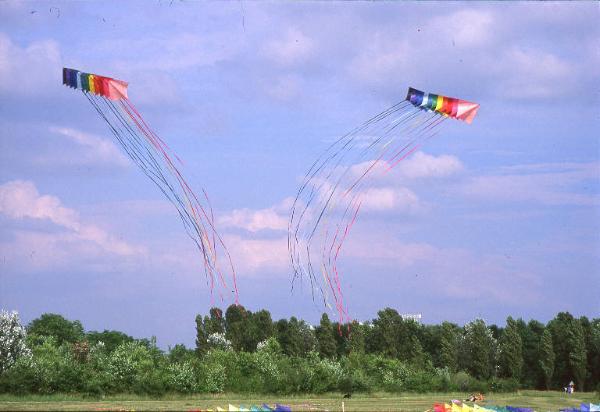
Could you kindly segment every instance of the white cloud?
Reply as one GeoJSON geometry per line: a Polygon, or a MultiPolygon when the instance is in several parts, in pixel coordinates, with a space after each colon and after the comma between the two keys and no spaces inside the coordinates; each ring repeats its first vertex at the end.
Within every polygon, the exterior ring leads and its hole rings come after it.
{"type": "Polygon", "coordinates": [[[305,62],[316,52],[313,40],[297,28],[288,28],[283,37],[271,41],[266,44],[262,51],[263,55],[278,64],[283,66],[287,66],[305,62]]]}
{"type": "Polygon", "coordinates": [[[246,208],[242,209],[236,209],[222,216],[218,220],[219,226],[224,227],[237,228],[241,228],[251,232],[257,232],[263,230],[269,230],[282,231],[287,230],[289,213],[293,199],[287,198],[281,202],[269,208],[254,210],[246,208]]]}
{"type": "Polygon", "coordinates": [[[429,155],[420,151],[399,163],[394,169],[394,173],[410,179],[423,178],[442,178],[457,174],[463,171],[464,167],[462,163],[457,157],[450,155],[443,155],[437,156],[429,155]]]}
{"type": "Polygon", "coordinates": [[[130,163],[126,157],[121,152],[111,141],[92,134],[86,133],[75,129],[62,127],[51,127],[49,131],[63,136],[83,148],[82,152],[77,154],[77,158],[70,159],[71,162],[77,163],[82,162],[86,164],[103,163],[115,165],[122,167],[127,167],[130,163]]]}
{"type": "Polygon", "coordinates": [[[368,178],[372,180],[375,184],[383,184],[392,186],[400,184],[406,184],[408,180],[423,179],[439,179],[446,178],[458,175],[464,171],[464,165],[457,157],[450,155],[433,156],[420,151],[396,164],[381,160],[377,161],[375,165],[373,160],[362,162],[351,166],[350,173],[355,178],[360,178],[368,169],[368,178]]]}
{"type": "Polygon", "coordinates": [[[289,258],[287,246],[287,237],[283,237],[274,239],[255,239],[247,238],[235,235],[227,235],[223,237],[231,254],[237,272],[240,276],[251,275],[263,275],[275,273],[281,275],[286,275],[285,269],[289,267],[289,258]]]}
{"type": "Polygon", "coordinates": [[[62,67],[59,46],[54,40],[43,40],[35,41],[23,48],[12,42],[7,35],[0,33],[0,94],[6,94],[23,95],[27,96],[45,94],[51,89],[57,88],[61,83],[61,77],[60,68],[62,67]]]}
{"type": "MultiPolygon", "coordinates": [[[[33,183],[29,181],[14,180],[0,185],[0,213],[12,219],[35,219],[49,221],[60,227],[67,229],[67,233],[59,233],[53,242],[46,242],[50,245],[59,242],[81,242],[81,248],[85,249],[88,242],[106,253],[122,256],[130,256],[144,253],[143,248],[135,246],[112,236],[102,229],[96,226],[82,222],[78,214],[75,210],[64,207],[56,196],[40,195],[33,183]]],[[[37,239],[46,235],[35,234],[29,236],[28,239],[37,239]]]]}
{"type": "Polygon", "coordinates": [[[393,210],[399,213],[407,213],[411,214],[420,212],[424,207],[421,203],[418,197],[414,192],[407,188],[402,187],[396,188],[385,187],[383,188],[373,188],[367,189],[361,197],[361,211],[367,212],[370,211],[382,211],[393,210]]]}
{"type": "Polygon", "coordinates": [[[267,229],[270,230],[283,230],[287,229],[287,219],[271,208],[258,210],[253,210],[245,208],[233,210],[230,214],[224,216],[219,219],[220,226],[225,227],[233,227],[242,228],[249,231],[254,232],[267,229]]]}

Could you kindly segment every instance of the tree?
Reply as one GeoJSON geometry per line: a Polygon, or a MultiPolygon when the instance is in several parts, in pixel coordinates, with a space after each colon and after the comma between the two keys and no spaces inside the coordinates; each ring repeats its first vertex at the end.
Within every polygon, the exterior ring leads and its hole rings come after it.
{"type": "Polygon", "coordinates": [[[247,320],[252,313],[247,311],[244,307],[238,304],[232,304],[227,308],[225,316],[225,336],[231,343],[235,351],[249,350],[247,343],[248,337],[248,324],[247,320]]]}
{"type": "Polygon", "coordinates": [[[16,311],[9,312],[2,310],[0,313],[0,374],[12,367],[19,358],[23,356],[27,357],[31,357],[31,352],[26,343],[26,333],[25,328],[21,325],[19,315],[16,311]]]}
{"type": "Polygon", "coordinates": [[[540,361],[539,348],[541,337],[545,329],[543,324],[535,320],[531,320],[526,324],[521,318],[516,321],[522,342],[523,364],[521,375],[521,381],[524,387],[529,388],[540,388],[545,387],[543,373],[540,368],[540,361]]]}
{"type": "Polygon", "coordinates": [[[587,353],[585,345],[583,330],[581,323],[579,320],[574,319],[571,325],[571,327],[568,333],[568,341],[570,349],[569,354],[569,364],[573,374],[576,383],[581,391],[584,390],[587,367],[587,353]]]}
{"type": "Polygon", "coordinates": [[[442,322],[442,331],[440,345],[440,366],[448,368],[451,372],[456,372],[458,369],[458,340],[459,330],[457,325],[447,322],[442,322]]]}
{"type": "Polygon", "coordinates": [[[196,347],[196,352],[199,356],[205,353],[208,349],[208,345],[207,338],[208,340],[208,335],[206,331],[206,323],[209,319],[207,316],[203,319],[201,315],[197,315],[195,319],[196,327],[196,337],[195,341],[196,347]]]}
{"type": "Polygon", "coordinates": [[[590,325],[590,334],[589,345],[587,346],[588,354],[588,372],[589,372],[587,389],[592,389],[594,385],[600,385],[600,318],[591,320],[590,325]]]}
{"type": "Polygon", "coordinates": [[[337,351],[336,348],[336,342],[333,333],[334,333],[331,322],[327,314],[323,312],[320,322],[319,326],[316,328],[315,333],[318,346],[318,350],[321,356],[327,358],[331,358],[335,357],[337,351]]]}
{"type": "Polygon", "coordinates": [[[225,319],[222,310],[218,308],[214,307],[209,310],[210,316],[204,318],[205,333],[208,335],[216,333],[225,333],[225,319]]]}
{"type": "Polygon", "coordinates": [[[419,340],[416,335],[412,335],[409,340],[410,355],[407,359],[415,368],[420,369],[424,369],[428,361],[428,358],[424,351],[422,346],[419,340]]]}
{"type": "Polygon", "coordinates": [[[82,325],[78,320],[74,321],[69,321],[59,314],[45,313],[39,318],[35,319],[28,325],[27,330],[30,335],[40,336],[52,336],[56,338],[58,346],[65,342],[72,343],[82,340],[84,336],[84,330],[82,325]]]}
{"type": "Polygon", "coordinates": [[[270,312],[266,310],[260,310],[252,315],[251,319],[252,327],[252,347],[255,348],[259,342],[265,341],[273,335],[273,323],[270,312]]]}
{"type": "Polygon", "coordinates": [[[168,356],[170,363],[182,363],[186,361],[190,361],[193,357],[194,351],[186,348],[184,344],[176,344],[173,348],[169,348],[169,352],[168,356]]]}
{"type": "Polygon", "coordinates": [[[547,390],[551,388],[552,377],[554,373],[555,361],[555,357],[552,339],[552,335],[549,329],[547,329],[543,332],[539,347],[540,368],[544,378],[545,385],[547,390]]]}
{"type": "Polygon", "coordinates": [[[465,325],[465,341],[469,356],[467,362],[467,367],[471,375],[479,379],[487,379],[492,376],[494,368],[494,348],[495,342],[490,330],[486,326],[485,322],[481,319],[477,319],[465,325]]]}
{"type": "Polygon", "coordinates": [[[399,347],[400,333],[402,319],[396,310],[390,308],[386,308],[378,313],[378,318],[373,320],[373,327],[366,345],[369,352],[380,353],[387,357],[398,358],[400,353],[399,347]]]}
{"type": "Polygon", "coordinates": [[[317,344],[315,336],[310,326],[303,321],[299,321],[296,317],[291,317],[289,321],[282,319],[275,323],[275,332],[277,340],[281,346],[283,353],[289,356],[305,356],[311,351],[315,349],[317,344]]]}
{"type": "Polygon", "coordinates": [[[86,334],[86,338],[91,344],[95,344],[99,342],[103,342],[105,348],[109,353],[113,351],[117,347],[123,343],[128,342],[132,342],[134,338],[124,333],[119,331],[109,330],[104,330],[103,332],[91,331],[86,334]]]}
{"type": "Polygon", "coordinates": [[[503,331],[499,341],[500,351],[500,370],[502,377],[511,378],[515,380],[520,380],[523,364],[522,347],[522,343],[517,324],[513,318],[509,316],[507,319],[506,327],[503,331]]]}
{"type": "Polygon", "coordinates": [[[579,388],[584,389],[581,385],[585,383],[585,365],[587,356],[582,327],[579,321],[567,312],[562,312],[549,322],[548,327],[551,331],[554,348],[555,358],[555,370],[552,387],[562,387],[571,380],[575,380],[579,388]]]}
{"type": "Polygon", "coordinates": [[[365,339],[366,341],[365,333],[365,329],[368,328],[368,325],[363,325],[356,321],[353,321],[350,325],[350,330],[348,336],[348,353],[361,353],[361,354],[365,352],[365,339]]]}

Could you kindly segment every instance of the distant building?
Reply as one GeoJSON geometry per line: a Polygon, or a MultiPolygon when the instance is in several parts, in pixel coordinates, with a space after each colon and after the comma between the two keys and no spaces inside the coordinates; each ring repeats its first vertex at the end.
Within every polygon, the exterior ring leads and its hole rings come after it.
{"type": "Polygon", "coordinates": [[[400,314],[401,317],[405,320],[412,320],[418,323],[421,323],[422,315],[421,313],[417,313],[415,314],[400,314]]]}

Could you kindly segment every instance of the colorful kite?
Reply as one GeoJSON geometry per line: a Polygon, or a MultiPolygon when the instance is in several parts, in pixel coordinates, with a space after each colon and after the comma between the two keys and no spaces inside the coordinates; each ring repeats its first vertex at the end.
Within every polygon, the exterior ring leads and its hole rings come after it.
{"type": "MultiPolygon", "coordinates": [[[[223,291],[233,293],[235,303],[239,303],[235,272],[230,255],[222,239],[215,230],[213,210],[204,189],[202,198],[206,205],[202,205],[199,197],[193,192],[172,158],[170,149],[162,139],[151,129],[127,96],[127,82],[63,67],[63,84],[82,91],[84,95],[108,126],[111,132],[127,154],[158,187],[167,199],[175,206],[187,233],[201,253],[204,271],[212,294],[216,285],[223,300],[223,291]],[[227,271],[231,273],[230,277],[231,284],[227,283],[224,271],[220,269],[218,257],[222,253],[226,258],[227,271]]],[[[179,158],[173,154],[180,164],[179,158]]]]}
{"type": "Polygon", "coordinates": [[[369,198],[369,182],[376,174],[385,174],[421,147],[425,142],[438,133],[440,124],[448,117],[471,123],[477,112],[479,104],[439,95],[432,94],[409,88],[406,99],[370,119],[333,143],[312,165],[306,174],[298,191],[292,209],[288,227],[288,247],[292,266],[294,271],[293,284],[298,279],[309,279],[314,300],[314,292],[319,291],[326,306],[335,305],[341,323],[350,320],[344,300],[340,273],[337,263],[345,241],[356,220],[364,200],[369,198]]]}

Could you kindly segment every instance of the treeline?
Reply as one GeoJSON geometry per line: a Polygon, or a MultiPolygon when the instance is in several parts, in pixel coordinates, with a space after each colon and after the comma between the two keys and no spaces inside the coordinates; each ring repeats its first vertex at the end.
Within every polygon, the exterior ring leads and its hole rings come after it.
{"type": "Polygon", "coordinates": [[[196,347],[192,349],[179,344],[165,352],[158,348],[154,339],[136,339],[118,331],[86,332],[79,321],[70,321],[57,314],[45,314],[23,328],[15,313],[2,312],[0,319],[0,393],[84,393],[93,395],[129,392],[159,395],[167,392],[200,393],[236,392],[241,393],[319,393],[331,391],[355,392],[386,391],[392,392],[471,391],[513,391],[519,388],[560,389],[574,379],[578,390],[600,390],[600,319],[575,318],[568,313],[560,313],[547,324],[508,317],[505,327],[487,325],[480,318],[462,326],[446,322],[439,325],[425,325],[403,318],[393,309],[387,308],[379,312],[377,318],[365,323],[340,324],[333,322],[324,314],[316,328],[295,317],[273,321],[267,310],[252,313],[241,306],[232,305],[224,312],[214,307],[208,315],[196,317],[196,347]]]}

